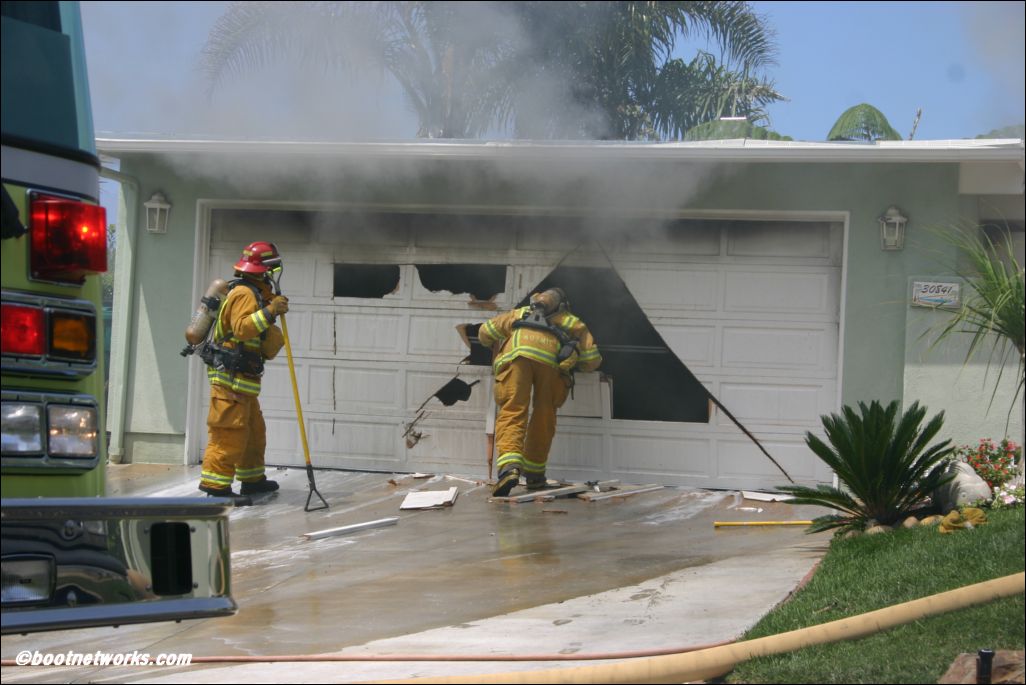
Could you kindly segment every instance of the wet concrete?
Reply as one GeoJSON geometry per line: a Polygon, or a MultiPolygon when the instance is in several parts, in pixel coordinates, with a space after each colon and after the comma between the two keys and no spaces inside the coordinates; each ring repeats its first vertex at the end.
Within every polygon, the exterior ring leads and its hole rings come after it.
{"type": "MultiPolygon", "coordinates": [[[[757,503],[761,513],[736,511],[733,493],[674,488],[601,502],[566,499],[520,505],[490,502],[487,485],[461,476],[418,479],[403,475],[318,471],[317,488],[332,507],[325,511],[303,512],[309,486],[303,469],[273,472],[283,489],[256,506],[236,509],[231,516],[233,594],[241,609],[231,618],[3,637],[2,657],[11,658],[24,649],[46,652],[93,651],[265,656],[328,653],[530,653],[617,651],[704,643],[735,638],[791,592],[825,550],[826,536],[806,536],[802,527],[714,528],[713,521],[810,519],[817,511],[778,503],[757,503]],[[399,511],[401,500],[412,490],[439,490],[460,487],[456,505],[439,510],[399,511]],[[300,537],[303,533],[390,517],[399,516],[399,525],[313,541],[300,537]]],[[[181,682],[307,681],[338,682],[371,677],[395,678],[416,673],[469,673],[513,669],[507,664],[435,665],[396,664],[363,668],[285,664],[218,667],[196,665],[181,674],[181,682]]],[[[198,467],[127,465],[110,467],[109,495],[173,496],[197,495],[198,467]]],[[[3,682],[177,681],[170,672],[141,669],[4,669],[3,682]]]]}

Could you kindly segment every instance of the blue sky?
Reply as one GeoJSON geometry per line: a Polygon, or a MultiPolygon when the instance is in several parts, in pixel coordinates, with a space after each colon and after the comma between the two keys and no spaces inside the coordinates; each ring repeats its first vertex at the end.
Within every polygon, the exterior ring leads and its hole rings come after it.
{"type": "MultiPolygon", "coordinates": [[[[1024,120],[1024,2],[752,2],[776,33],[780,52],[768,75],[790,100],[769,109],[773,129],[800,140],[823,140],[834,121],[847,108],[865,101],[879,108],[899,132],[908,137],[917,107],[924,109],[915,139],[966,138],[1024,120]]],[[[208,99],[196,63],[209,30],[228,2],[84,2],[82,6],[96,126],[100,135],[156,134],[181,136],[230,132],[236,137],[345,137],[330,132],[356,129],[373,138],[413,138],[416,121],[389,85],[360,90],[360,84],[297,80],[280,71],[243,80],[208,99]]]]}

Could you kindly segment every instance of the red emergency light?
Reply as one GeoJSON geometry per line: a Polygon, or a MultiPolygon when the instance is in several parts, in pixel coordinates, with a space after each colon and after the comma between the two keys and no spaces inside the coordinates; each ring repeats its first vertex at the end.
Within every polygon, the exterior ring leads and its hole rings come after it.
{"type": "Polygon", "coordinates": [[[0,348],[3,354],[33,356],[42,357],[46,350],[46,338],[45,315],[43,310],[39,308],[9,304],[3,304],[0,319],[0,348]]]}
{"type": "Polygon", "coordinates": [[[82,283],[86,275],[105,272],[107,268],[106,211],[102,206],[89,204],[75,199],[38,194],[31,196],[29,216],[31,237],[30,262],[32,278],[69,283],[82,283]]]}

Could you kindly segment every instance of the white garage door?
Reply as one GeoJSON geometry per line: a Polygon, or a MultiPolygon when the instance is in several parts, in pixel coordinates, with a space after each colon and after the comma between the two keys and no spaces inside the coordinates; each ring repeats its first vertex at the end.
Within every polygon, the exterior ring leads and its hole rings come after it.
{"type": "MultiPolygon", "coordinates": [[[[458,364],[469,352],[456,330],[461,324],[478,323],[517,304],[571,249],[580,248],[562,265],[609,269],[610,261],[572,232],[549,231],[543,218],[523,229],[524,219],[411,215],[318,217],[307,213],[215,210],[211,224],[210,258],[202,282],[228,274],[243,245],[256,239],[275,241],[287,262],[282,284],[293,308],[287,317],[312,459],[316,466],[387,471],[432,471],[482,476],[487,473],[486,425],[494,410],[488,367],[458,364]],[[423,265],[461,265],[485,271],[505,285],[489,302],[425,285],[423,265]],[[375,264],[385,280],[356,293],[338,276],[357,268],[375,264]],[[446,406],[432,395],[455,376],[474,385],[469,400],[446,406]]],[[[620,236],[601,239],[629,293],[670,350],[760,441],[797,482],[829,482],[831,475],[803,444],[805,431],[821,432],[820,415],[838,410],[838,332],[843,228],[838,222],[680,221],[658,226],[634,224],[620,236]]],[[[647,420],[631,403],[658,405],[672,397],[617,393],[627,379],[580,373],[573,401],[564,406],[550,460],[550,476],[577,479],[609,479],[717,488],[767,488],[787,480],[724,414],[712,407],[696,420],[647,420]]],[[[268,464],[304,464],[285,352],[267,367],[261,400],[268,426],[268,464]]],[[[200,460],[205,439],[206,392],[201,370],[196,364],[189,448],[191,461],[200,460]]],[[[619,346],[622,360],[654,350],[619,346]]]]}

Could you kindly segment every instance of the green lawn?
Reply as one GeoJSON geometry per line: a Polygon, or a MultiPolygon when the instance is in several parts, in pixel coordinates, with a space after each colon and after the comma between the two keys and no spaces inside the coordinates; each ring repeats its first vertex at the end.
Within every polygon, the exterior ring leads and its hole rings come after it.
{"type": "MultiPolygon", "coordinates": [[[[1026,566],[1026,519],[1023,506],[1013,509],[987,511],[989,523],[972,530],[942,536],[935,527],[898,530],[887,534],[834,541],[811,581],[790,600],[764,617],[743,639],[763,637],[836,620],[967,585],[1023,571],[1026,566]]],[[[960,652],[974,653],[982,648],[1024,650],[1024,596],[1020,595],[914,622],[862,639],[819,646],[777,656],[755,659],[739,665],[724,680],[731,683],[936,683],[960,652]]]]}

